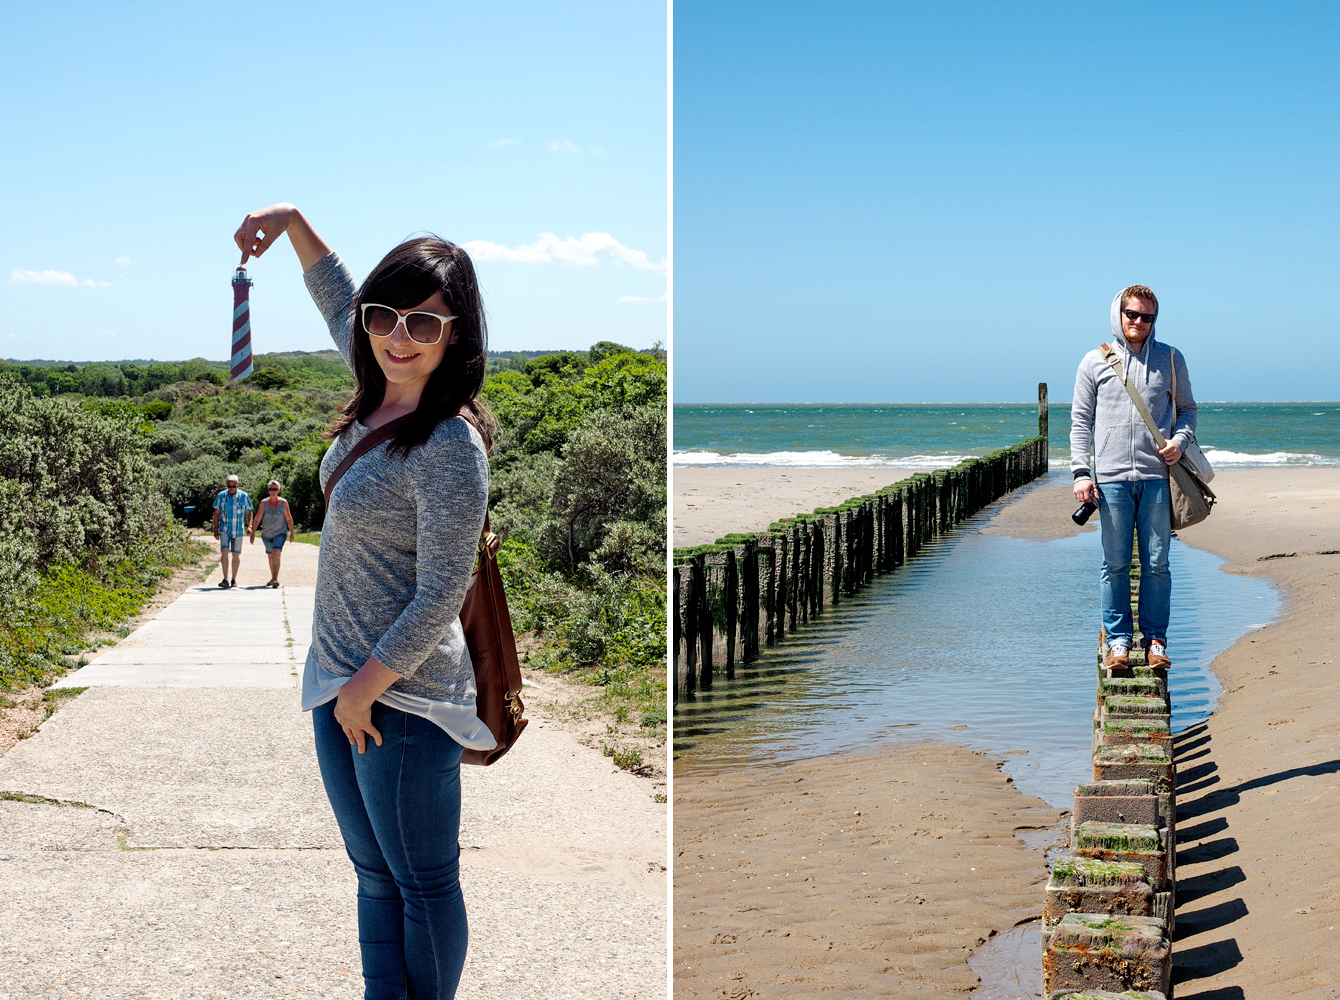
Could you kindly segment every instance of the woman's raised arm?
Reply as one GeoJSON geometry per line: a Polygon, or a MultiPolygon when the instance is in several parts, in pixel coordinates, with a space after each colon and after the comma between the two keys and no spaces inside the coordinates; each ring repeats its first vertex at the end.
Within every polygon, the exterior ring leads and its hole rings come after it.
{"type": "Polygon", "coordinates": [[[289,203],[282,203],[248,214],[235,233],[235,241],[242,253],[240,266],[244,266],[250,257],[258,258],[275,243],[281,234],[287,232],[304,271],[332,252],[332,248],[320,237],[297,208],[289,203]]]}

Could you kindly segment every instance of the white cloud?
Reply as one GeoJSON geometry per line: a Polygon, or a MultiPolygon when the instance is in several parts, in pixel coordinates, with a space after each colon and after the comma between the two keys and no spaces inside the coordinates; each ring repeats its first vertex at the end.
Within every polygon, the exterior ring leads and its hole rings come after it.
{"type": "Polygon", "coordinates": [[[654,297],[645,297],[629,295],[623,296],[616,299],[616,303],[646,304],[667,302],[668,294],[663,292],[660,296],[654,297]]]}
{"type": "Polygon", "coordinates": [[[501,138],[485,143],[485,146],[489,148],[502,148],[521,144],[521,140],[514,138],[501,138]]]}
{"type": "Polygon", "coordinates": [[[551,141],[548,145],[548,149],[552,152],[569,153],[575,153],[579,151],[579,147],[568,140],[564,139],[551,141]]]}
{"type": "Polygon", "coordinates": [[[85,286],[90,287],[110,287],[112,283],[104,281],[95,281],[91,279],[78,279],[70,273],[51,269],[40,271],[13,269],[11,273],[11,283],[29,283],[47,285],[71,287],[85,286]]]}
{"type": "Polygon", "coordinates": [[[110,329],[105,329],[94,335],[99,336],[114,337],[115,333],[110,329]]]}
{"type": "Polygon", "coordinates": [[[114,263],[122,267],[127,267],[131,266],[132,262],[130,258],[126,256],[122,256],[115,259],[114,263]]]}
{"type": "Polygon", "coordinates": [[[647,254],[624,246],[609,233],[586,233],[579,237],[560,239],[553,233],[540,233],[534,243],[513,248],[486,241],[470,241],[463,245],[477,260],[499,260],[524,263],[559,263],[581,267],[596,267],[602,254],[617,263],[648,271],[663,271],[666,267],[666,261],[653,262],[648,259],[647,254]]]}
{"type": "Polygon", "coordinates": [[[71,273],[52,270],[36,271],[15,269],[11,273],[11,283],[29,283],[75,287],[80,283],[71,273]]]}

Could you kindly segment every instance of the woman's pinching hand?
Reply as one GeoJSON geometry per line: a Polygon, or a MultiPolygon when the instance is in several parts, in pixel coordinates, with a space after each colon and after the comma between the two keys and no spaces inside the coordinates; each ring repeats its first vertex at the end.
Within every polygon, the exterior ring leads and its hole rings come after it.
{"type": "Polygon", "coordinates": [[[280,203],[248,214],[235,233],[234,239],[242,254],[240,266],[244,266],[250,257],[260,258],[288,228],[296,213],[295,207],[287,203],[280,203]]]}

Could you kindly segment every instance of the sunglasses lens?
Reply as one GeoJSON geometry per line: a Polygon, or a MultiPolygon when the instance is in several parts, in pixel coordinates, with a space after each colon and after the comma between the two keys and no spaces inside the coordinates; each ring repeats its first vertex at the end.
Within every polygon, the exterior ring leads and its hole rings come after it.
{"type": "Polygon", "coordinates": [[[364,312],[364,324],[368,333],[375,336],[389,336],[394,330],[399,320],[399,316],[394,310],[381,306],[370,306],[364,312]]]}
{"type": "Polygon", "coordinates": [[[434,344],[440,338],[444,323],[437,317],[428,313],[413,312],[406,317],[406,325],[410,338],[416,342],[424,344],[434,344]]]}

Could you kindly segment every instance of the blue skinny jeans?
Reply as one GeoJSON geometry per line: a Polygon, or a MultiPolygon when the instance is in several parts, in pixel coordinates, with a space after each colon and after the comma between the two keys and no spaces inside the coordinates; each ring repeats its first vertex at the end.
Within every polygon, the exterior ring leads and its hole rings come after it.
{"type": "Polygon", "coordinates": [[[1099,483],[1102,546],[1104,558],[1101,574],[1102,619],[1110,644],[1133,645],[1133,625],[1129,588],[1129,574],[1132,555],[1133,533],[1137,536],[1141,570],[1138,610],[1140,630],[1145,644],[1155,640],[1165,643],[1170,613],[1171,579],[1168,559],[1171,535],[1171,508],[1168,480],[1163,479],[1099,483]]]}
{"type": "Polygon", "coordinates": [[[467,919],[459,880],[460,764],[463,748],[433,722],[374,702],[371,722],[384,738],[380,748],[368,737],[365,754],[360,755],[334,719],[334,700],[312,709],[317,757],[323,781],[358,880],[357,913],[366,1000],[449,1000],[455,996],[467,951],[467,919]]]}

